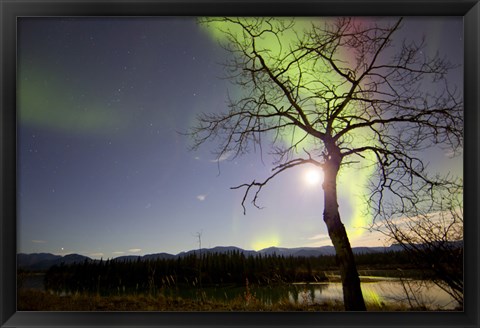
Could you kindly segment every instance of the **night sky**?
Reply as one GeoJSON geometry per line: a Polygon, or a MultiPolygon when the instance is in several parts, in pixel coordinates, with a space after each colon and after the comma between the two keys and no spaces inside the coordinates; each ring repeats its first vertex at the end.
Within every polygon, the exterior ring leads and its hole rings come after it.
{"type": "MultiPolygon", "coordinates": [[[[95,258],[107,258],[163,252],[175,253],[198,248],[197,233],[201,233],[202,247],[233,246],[256,250],[270,246],[291,247],[330,245],[322,217],[323,199],[321,183],[311,184],[304,178],[310,168],[295,168],[277,177],[261,192],[259,203],[265,208],[259,211],[248,203],[245,216],[241,205],[244,190],[230,190],[232,186],[266,178],[273,166],[268,154],[253,153],[233,160],[227,156],[216,158],[212,153],[216,144],[208,144],[196,151],[189,150],[192,141],[182,133],[195,124],[195,116],[202,113],[227,111],[227,96],[240,96],[241,90],[222,79],[226,54],[210,31],[197,25],[195,18],[156,18],[19,18],[18,43],[18,253],[48,252],[56,254],[77,253],[95,258]]],[[[395,36],[400,39],[426,37],[428,53],[439,51],[455,63],[463,64],[463,18],[444,18],[409,18],[404,21],[404,28],[395,36]]],[[[358,189],[344,183],[339,188],[340,213],[350,235],[352,246],[384,245],[381,239],[355,224],[355,210],[359,201],[358,189]]],[[[449,159],[445,151],[432,149],[424,154],[432,170],[462,174],[462,158],[449,159]]],[[[451,82],[462,88],[462,66],[448,77],[451,82]]]]}

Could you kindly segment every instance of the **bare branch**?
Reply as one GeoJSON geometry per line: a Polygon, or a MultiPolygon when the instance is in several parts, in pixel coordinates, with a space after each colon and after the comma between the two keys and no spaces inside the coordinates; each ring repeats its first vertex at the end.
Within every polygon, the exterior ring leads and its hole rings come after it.
{"type": "Polygon", "coordinates": [[[241,204],[242,205],[244,216],[246,213],[245,202],[252,188],[257,188],[255,192],[252,200],[252,204],[259,209],[262,208],[258,206],[257,201],[259,194],[264,186],[271,180],[276,176],[288,169],[304,164],[313,164],[317,166],[322,166],[322,164],[310,158],[308,159],[295,159],[281,164],[277,166],[272,169],[273,173],[267,178],[261,182],[258,182],[254,180],[250,183],[246,184],[242,184],[231,188],[231,189],[235,189],[246,188],[241,204]]]}

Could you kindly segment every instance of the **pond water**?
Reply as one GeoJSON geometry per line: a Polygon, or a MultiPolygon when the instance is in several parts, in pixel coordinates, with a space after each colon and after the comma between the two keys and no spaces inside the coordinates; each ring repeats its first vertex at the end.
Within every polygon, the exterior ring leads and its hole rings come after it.
{"type": "MultiPolygon", "coordinates": [[[[363,295],[366,302],[378,305],[395,303],[397,305],[402,305],[407,308],[414,307],[423,307],[434,310],[452,310],[458,307],[458,303],[446,292],[432,282],[414,280],[402,281],[394,279],[371,282],[362,282],[361,286],[363,295]]],[[[290,300],[294,302],[304,302],[339,301],[343,300],[342,284],[338,282],[339,283],[309,284],[298,285],[303,289],[298,293],[290,293],[290,300]]]]}

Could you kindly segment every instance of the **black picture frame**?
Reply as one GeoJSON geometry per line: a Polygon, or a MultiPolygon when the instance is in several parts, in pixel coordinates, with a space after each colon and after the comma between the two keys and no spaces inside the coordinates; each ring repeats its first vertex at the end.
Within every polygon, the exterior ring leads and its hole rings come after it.
{"type": "Polygon", "coordinates": [[[0,129],[1,151],[0,234],[1,271],[0,276],[0,327],[117,327],[177,327],[181,326],[242,327],[261,327],[265,326],[290,327],[478,327],[480,323],[478,270],[480,233],[478,221],[479,187],[478,165],[480,151],[479,146],[479,57],[480,5],[477,0],[422,0],[416,1],[336,0],[258,0],[148,0],[98,1],[0,0],[1,22],[1,110],[0,129]],[[464,88],[465,102],[465,153],[464,157],[465,191],[464,201],[465,211],[465,303],[463,312],[382,313],[378,312],[356,313],[352,312],[306,313],[249,313],[143,312],[16,312],[16,100],[16,31],[17,17],[32,16],[161,16],[165,15],[195,16],[212,15],[253,16],[318,16],[333,15],[356,16],[404,16],[464,16],[465,62],[464,88]]]}

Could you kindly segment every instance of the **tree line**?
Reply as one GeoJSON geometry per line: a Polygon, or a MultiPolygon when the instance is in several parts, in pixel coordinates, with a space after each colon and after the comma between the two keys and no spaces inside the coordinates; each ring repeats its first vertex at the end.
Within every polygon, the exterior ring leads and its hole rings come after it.
{"type": "MultiPolygon", "coordinates": [[[[336,256],[332,255],[305,257],[284,256],[275,254],[248,256],[236,250],[225,253],[209,253],[199,254],[195,253],[173,259],[138,260],[117,260],[113,259],[96,261],[86,260],[81,263],[55,265],[48,270],[45,275],[45,289],[59,292],[90,292],[103,294],[145,292],[154,293],[162,288],[175,287],[201,287],[222,284],[244,285],[248,279],[249,284],[268,285],[297,282],[319,282],[328,280],[325,272],[338,270],[336,256]]],[[[411,269],[415,268],[405,252],[387,252],[383,253],[356,254],[357,264],[373,269],[390,268],[398,268],[411,269]]]]}

